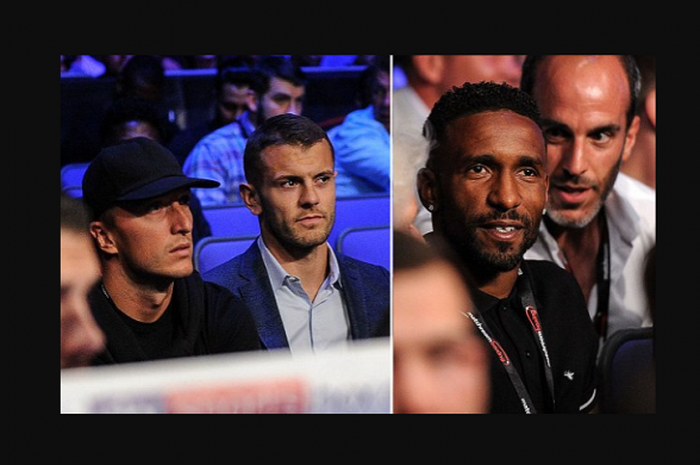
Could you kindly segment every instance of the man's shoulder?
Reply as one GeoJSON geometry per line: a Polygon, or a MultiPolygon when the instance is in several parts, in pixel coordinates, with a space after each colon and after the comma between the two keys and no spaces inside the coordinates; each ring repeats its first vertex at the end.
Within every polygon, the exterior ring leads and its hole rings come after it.
{"type": "Polygon", "coordinates": [[[638,218],[640,228],[643,233],[648,234],[655,235],[656,223],[656,191],[643,183],[623,173],[619,174],[614,186],[614,195],[610,195],[606,208],[610,208],[611,218],[613,224],[619,221],[631,221],[638,218]]]}
{"type": "Polygon", "coordinates": [[[207,148],[235,145],[241,141],[245,144],[245,138],[241,131],[240,124],[234,121],[219,128],[201,138],[192,151],[197,152],[207,148]]]}
{"type": "Polygon", "coordinates": [[[637,180],[623,173],[619,173],[614,188],[615,193],[630,203],[638,214],[651,213],[655,213],[656,197],[656,190],[637,180]]]}
{"type": "Polygon", "coordinates": [[[222,285],[229,288],[233,282],[237,279],[242,272],[252,269],[252,262],[256,257],[255,253],[260,254],[254,241],[249,248],[244,252],[205,272],[202,276],[204,280],[210,282],[222,285]]]}
{"type": "Polygon", "coordinates": [[[360,278],[367,281],[372,281],[378,278],[382,279],[386,277],[387,281],[389,276],[389,271],[384,267],[357,259],[338,253],[337,256],[339,265],[347,270],[350,270],[360,278]]]}
{"type": "Polygon", "coordinates": [[[644,201],[656,201],[656,190],[636,179],[629,176],[624,173],[620,172],[615,182],[615,189],[623,195],[623,196],[644,201]]]}
{"type": "Polygon", "coordinates": [[[528,259],[525,262],[531,277],[538,287],[546,289],[556,289],[563,285],[570,286],[577,285],[574,277],[568,272],[555,263],[548,260],[528,259]]]}

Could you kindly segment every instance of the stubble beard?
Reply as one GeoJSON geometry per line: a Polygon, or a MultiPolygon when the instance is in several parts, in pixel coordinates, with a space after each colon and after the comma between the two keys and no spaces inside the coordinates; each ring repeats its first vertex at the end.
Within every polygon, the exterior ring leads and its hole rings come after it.
{"type": "Polygon", "coordinates": [[[334,210],[325,214],[327,221],[324,227],[313,230],[309,230],[299,226],[295,228],[293,224],[271,218],[266,221],[268,230],[285,249],[292,250],[309,250],[324,244],[327,240],[333,227],[335,216],[334,210]]]}
{"type": "Polygon", "coordinates": [[[600,196],[596,204],[591,207],[590,211],[584,214],[579,218],[570,218],[566,213],[572,210],[551,205],[551,196],[547,206],[547,214],[552,221],[557,225],[563,228],[570,229],[582,229],[589,225],[597,216],[611,192],[620,170],[622,162],[622,153],[618,161],[611,171],[609,175],[604,181],[604,187],[600,196]]]}
{"type": "Polygon", "coordinates": [[[497,214],[485,215],[475,219],[472,223],[477,224],[496,219],[516,219],[523,223],[524,239],[519,245],[504,242],[496,243],[496,251],[493,252],[484,247],[477,234],[477,227],[468,224],[459,235],[448,235],[449,241],[472,271],[477,272],[497,273],[510,271],[519,266],[525,253],[537,240],[539,221],[534,221],[529,218],[512,211],[505,214],[497,214]]]}

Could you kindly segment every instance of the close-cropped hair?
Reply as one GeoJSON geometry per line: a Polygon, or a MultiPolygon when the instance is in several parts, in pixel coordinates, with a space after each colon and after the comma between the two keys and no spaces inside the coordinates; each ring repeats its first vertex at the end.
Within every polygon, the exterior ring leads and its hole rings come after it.
{"type": "MultiPolygon", "coordinates": [[[[629,106],[626,113],[627,123],[628,129],[636,113],[637,103],[641,88],[641,75],[633,55],[617,55],[620,60],[627,77],[629,86],[630,99],[629,106]]],[[[536,83],[537,70],[542,61],[550,55],[528,55],[523,63],[520,85],[521,89],[531,96],[536,83]]]]}
{"type": "Polygon", "coordinates": [[[288,145],[308,148],[323,140],[327,141],[331,149],[333,160],[335,159],[333,146],[324,130],[316,123],[307,117],[293,114],[283,114],[269,118],[258,127],[248,139],[244,153],[244,170],[247,181],[255,186],[259,186],[261,181],[263,168],[260,155],[267,147],[281,145],[288,145]]]}
{"type": "Polygon", "coordinates": [[[307,82],[307,78],[304,72],[289,59],[283,56],[269,55],[261,58],[256,64],[253,71],[253,89],[258,96],[264,95],[270,89],[270,80],[274,77],[290,82],[295,86],[306,86],[307,82]]]}
{"type": "Polygon", "coordinates": [[[445,142],[447,128],[455,120],[461,117],[487,112],[506,110],[519,114],[532,120],[538,127],[542,128],[542,122],[537,105],[532,97],[519,89],[505,83],[485,82],[477,83],[464,83],[461,87],[455,86],[450,90],[446,91],[435,104],[423,127],[423,135],[429,142],[428,166],[433,165],[436,150],[445,142]]]}

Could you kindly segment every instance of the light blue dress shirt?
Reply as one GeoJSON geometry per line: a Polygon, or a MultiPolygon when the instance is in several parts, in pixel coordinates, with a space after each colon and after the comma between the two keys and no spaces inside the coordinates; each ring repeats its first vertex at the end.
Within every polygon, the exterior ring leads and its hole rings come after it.
{"type": "Polygon", "coordinates": [[[347,344],[350,339],[350,326],[342,294],[342,287],[337,259],[332,248],[328,244],[330,272],[322,284],[313,302],[304,290],[299,277],[287,273],[265,245],[261,235],[257,240],[277,304],[289,344],[292,353],[306,351],[318,352],[328,348],[347,344]]]}

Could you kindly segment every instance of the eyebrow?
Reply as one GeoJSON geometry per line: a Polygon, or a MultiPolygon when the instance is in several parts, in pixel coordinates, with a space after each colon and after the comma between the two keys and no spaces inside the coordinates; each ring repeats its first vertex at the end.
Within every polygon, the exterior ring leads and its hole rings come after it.
{"type": "MultiPolygon", "coordinates": [[[[273,179],[273,181],[290,180],[301,180],[306,176],[295,174],[280,174],[273,179]]],[[[314,179],[323,176],[331,176],[335,172],[331,169],[327,169],[329,170],[324,170],[312,176],[314,179]]]]}
{"type": "MultiPolygon", "coordinates": [[[[463,164],[481,164],[489,166],[500,164],[494,155],[488,154],[481,154],[479,155],[472,156],[462,160],[463,164]]],[[[527,166],[538,167],[544,165],[544,161],[540,158],[530,155],[519,155],[517,166],[527,166]]]]}
{"type": "MultiPolygon", "coordinates": [[[[573,133],[569,126],[563,123],[559,122],[555,120],[545,118],[543,121],[543,129],[546,131],[552,129],[558,129],[567,133],[568,134],[573,133]]],[[[587,132],[587,134],[595,134],[602,133],[606,132],[615,133],[619,132],[621,128],[618,124],[611,123],[595,127],[587,132]]]]}

